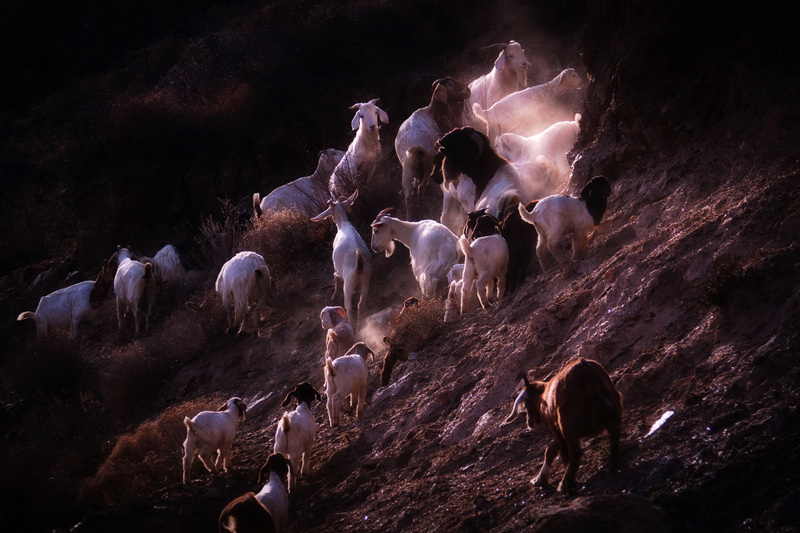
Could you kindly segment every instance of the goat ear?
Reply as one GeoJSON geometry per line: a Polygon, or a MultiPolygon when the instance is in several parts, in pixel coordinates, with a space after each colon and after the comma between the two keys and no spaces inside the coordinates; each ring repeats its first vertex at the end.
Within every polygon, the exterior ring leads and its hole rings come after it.
{"type": "Polygon", "coordinates": [[[340,308],[336,309],[337,312],[342,318],[347,319],[346,311],[343,308],[339,307],[340,308]]]}
{"type": "MultiPolygon", "coordinates": [[[[354,117],[351,122],[351,126],[352,130],[356,130],[359,128],[359,124],[361,115],[360,112],[360,107],[359,110],[355,113],[354,117]]],[[[350,108],[350,109],[354,109],[358,107],[359,106],[355,106],[350,108]]]]}
{"type": "Polygon", "coordinates": [[[288,406],[291,402],[292,395],[293,397],[294,395],[294,389],[293,391],[289,393],[281,404],[282,407],[284,407],[288,406]]]}
{"type": "Polygon", "coordinates": [[[494,67],[498,72],[503,70],[505,66],[506,60],[505,47],[501,52],[496,60],[495,59],[494,67]]]}
{"type": "Polygon", "coordinates": [[[475,149],[475,154],[473,157],[465,158],[466,160],[473,161],[479,159],[483,153],[486,147],[486,143],[482,135],[478,131],[472,130],[469,133],[469,139],[474,143],[475,149]]]}
{"type": "Polygon", "coordinates": [[[380,108],[376,107],[378,114],[379,118],[382,123],[389,124],[389,119],[388,115],[385,111],[380,108]]]}
{"type": "Polygon", "coordinates": [[[447,92],[447,88],[442,85],[442,84],[438,82],[433,91],[433,99],[443,104],[447,104],[447,99],[448,95],[447,92]]]}
{"type": "Polygon", "coordinates": [[[350,197],[346,199],[347,200],[343,199],[339,202],[342,203],[344,208],[346,209],[355,201],[358,196],[358,190],[356,189],[350,197]]]}

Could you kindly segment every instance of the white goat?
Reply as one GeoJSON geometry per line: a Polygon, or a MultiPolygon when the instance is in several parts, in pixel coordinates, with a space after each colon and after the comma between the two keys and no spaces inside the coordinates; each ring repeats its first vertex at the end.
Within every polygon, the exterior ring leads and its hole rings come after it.
{"type": "Polygon", "coordinates": [[[566,259],[559,249],[560,240],[565,235],[572,233],[573,261],[585,255],[588,248],[588,235],[592,228],[599,223],[605,211],[608,197],[611,193],[610,184],[604,176],[596,176],[583,188],[579,198],[563,195],[551,195],[537,202],[532,212],[528,212],[523,204],[519,204],[518,209],[522,220],[535,226],[538,236],[536,251],[543,272],[548,272],[547,257],[547,250],[553,255],[559,264],[563,264],[566,259]]]}
{"type": "Polygon", "coordinates": [[[457,127],[463,126],[464,114],[469,107],[464,105],[470,94],[470,89],[464,84],[448,77],[434,81],[432,88],[432,96],[429,105],[413,112],[411,116],[402,123],[395,138],[395,151],[402,167],[402,186],[405,199],[406,219],[413,220],[416,213],[412,213],[415,203],[416,192],[422,180],[429,175],[433,167],[433,160],[435,153],[435,143],[440,136],[457,127]]]}
{"type": "Polygon", "coordinates": [[[473,104],[473,110],[476,116],[487,124],[490,142],[494,143],[499,135],[511,132],[526,136],[536,135],[556,122],[573,120],[575,113],[575,105],[571,97],[582,85],[582,80],[572,67],[564,70],[551,81],[510,94],[487,109],[479,104],[473,104]]]}
{"type": "Polygon", "coordinates": [[[37,330],[37,336],[44,337],[53,329],[69,329],[70,333],[75,333],[82,322],[93,320],[98,309],[109,293],[112,287],[118,262],[116,253],[103,266],[95,281],[83,281],[53,292],[40,298],[38,305],[35,312],[25,311],[18,316],[17,321],[34,319],[37,330]]]}
{"type": "Polygon", "coordinates": [[[377,253],[384,252],[386,257],[390,257],[394,251],[396,239],[409,249],[412,270],[419,284],[423,297],[434,298],[438,289],[443,289],[446,276],[450,269],[459,259],[458,237],[445,226],[432,220],[426,220],[415,222],[403,221],[389,216],[390,209],[383,209],[371,224],[372,228],[371,248],[377,253]]]}
{"type": "Polygon", "coordinates": [[[508,247],[504,238],[499,235],[491,235],[483,237],[479,237],[470,243],[466,236],[461,236],[459,242],[465,257],[465,266],[462,280],[461,303],[461,314],[469,312],[470,306],[470,297],[474,281],[477,288],[477,296],[481,306],[485,309],[488,303],[495,299],[500,299],[504,296],[508,264],[508,247]],[[496,292],[494,286],[496,280],[496,292]]]}
{"type": "Polygon", "coordinates": [[[134,336],[138,337],[140,330],[140,313],[144,311],[145,331],[149,331],[149,320],[155,300],[155,281],[152,262],[143,263],[135,259],[127,248],[123,248],[117,251],[119,263],[113,283],[116,300],[118,327],[121,332],[123,327],[123,320],[128,314],[133,313],[135,327],[134,336]]]}
{"type": "MultiPolygon", "coordinates": [[[[445,304],[445,308],[444,323],[452,322],[460,314],[461,304],[461,298],[463,283],[462,279],[465,265],[461,262],[452,267],[448,275],[449,288],[445,304]]],[[[469,303],[470,309],[480,302],[477,300],[477,284],[473,284],[472,290],[470,294],[469,303]]]]}
{"type": "Polygon", "coordinates": [[[227,317],[228,333],[232,332],[237,325],[239,326],[238,334],[242,333],[246,327],[245,315],[247,314],[251,301],[256,303],[253,315],[253,334],[257,336],[259,315],[266,307],[271,281],[269,270],[262,256],[254,251],[244,251],[238,253],[223,265],[217,278],[215,286],[216,292],[220,294],[227,317]]]}
{"type": "Polygon", "coordinates": [[[278,424],[275,438],[274,453],[280,453],[289,459],[291,466],[289,474],[289,493],[296,489],[296,477],[307,477],[310,473],[311,450],[317,426],[315,419],[310,407],[315,399],[321,402],[321,395],[310,383],[304,382],[297,385],[286,397],[281,405],[285,407],[289,405],[293,396],[297,401],[297,407],[292,411],[284,414],[278,424]]]}
{"type": "Polygon", "coordinates": [[[184,442],[183,471],[183,483],[188,484],[191,477],[191,466],[194,456],[198,455],[202,463],[214,476],[218,476],[221,466],[226,473],[233,469],[230,459],[230,450],[233,444],[237,427],[245,418],[247,404],[238,397],[233,397],[217,411],[205,411],[201,412],[191,419],[187,415],[183,420],[187,428],[187,435],[184,442]],[[217,451],[216,462],[212,462],[211,457],[217,451]]]}
{"type": "Polygon", "coordinates": [[[258,494],[249,492],[231,501],[221,512],[218,522],[220,533],[226,532],[237,533],[270,533],[286,531],[288,526],[288,495],[285,483],[289,470],[289,461],[281,454],[271,454],[260,471],[258,483],[265,483],[258,494]]]}
{"type": "Polygon", "coordinates": [[[349,108],[357,110],[351,124],[353,130],[357,130],[356,135],[330,177],[329,190],[332,198],[346,197],[358,189],[364,190],[369,183],[371,179],[381,152],[379,129],[380,123],[389,123],[388,114],[376,105],[377,99],[373,99],[366,103],[357,103],[349,108]]]}
{"type": "Polygon", "coordinates": [[[341,403],[348,395],[350,398],[350,406],[356,408],[356,417],[360,418],[366,410],[366,394],[368,374],[367,357],[374,359],[374,354],[365,343],[359,342],[352,346],[346,354],[334,360],[327,356],[324,369],[328,414],[331,427],[339,426],[341,414],[341,403]]]}
{"type": "Polygon", "coordinates": [[[490,145],[486,135],[470,127],[465,127],[451,131],[437,142],[437,150],[435,174],[440,170],[444,186],[458,199],[466,213],[482,209],[498,219],[508,205],[514,205],[525,198],[522,193],[519,177],[516,171],[508,161],[498,155],[490,145]]]}
{"type": "Polygon", "coordinates": [[[253,197],[254,211],[258,217],[266,213],[273,213],[283,210],[297,209],[304,214],[310,216],[325,208],[327,201],[330,197],[328,187],[331,174],[344,155],[344,151],[336,149],[327,149],[320,152],[316,169],[311,175],[300,178],[276,188],[268,195],[261,200],[259,193],[254,193],[253,197]]]}
{"type": "Polygon", "coordinates": [[[334,200],[330,201],[327,209],[310,220],[321,221],[328,217],[332,218],[338,230],[334,240],[332,256],[334,268],[334,289],[333,298],[337,295],[339,282],[342,282],[343,288],[345,309],[347,314],[357,327],[361,311],[367,300],[372,269],[371,254],[364,241],[355,228],[347,219],[346,210],[355,200],[359,194],[357,189],[347,200],[334,200]],[[356,292],[360,292],[358,305],[354,308],[353,300],[356,292]]]}
{"type": "Polygon", "coordinates": [[[470,105],[478,104],[482,109],[487,109],[506,96],[527,87],[527,70],[531,64],[526,57],[525,53],[520,44],[513,40],[506,44],[500,44],[491,46],[502,46],[503,49],[495,60],[493,68],[490,72],[476,79],[469,84],[471,92],[470,105]]]}
{"type": "Polygon", "coordinates": [[[327,330],[326,337],[326,352],[325,357],[334,360],[345,354],[350,347],[355,343],[355,337],[353,328],[348,319],[344,308],[337,306],[327,306],[321,310],[320,316],[322,328],[327,330]]]}
{"type": "Polygon", "coordinates": [[[570,165],[566,155],[574,145],[580,130],[579,124],[580,114],[576,114],[574,120],[557,122],[538,134],[526,137],[513,133],[506,133],[499,136],[496,142],[496,148],[499,155],[509,160],[515,167],[519,174],[524,197],[538,199],[554,193],[569,179],[570,165]]]}
{"type": "Polygon", "coordinates": [[[154,273],[157,281],[165,286],[174,283],[179,283],[185,279],[186,271],[182,263],[177,250],[173,245],[167,244],[158,251],[150,261],[154,267],[154,273]]]}

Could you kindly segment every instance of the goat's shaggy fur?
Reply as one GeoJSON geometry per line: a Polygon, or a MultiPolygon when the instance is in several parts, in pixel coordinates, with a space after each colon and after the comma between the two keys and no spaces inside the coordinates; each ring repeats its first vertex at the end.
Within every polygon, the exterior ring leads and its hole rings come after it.
{"type": "Polygon", "coordinates": [[[245,315],[249,312],[250,303],[255,302],[255,308],[252,313],[253,317],[253,335],[258,335],[258,323],[260,312],[266,309],[271,281],[269,270],[262,256],[254,251],[244,251],[237,254],[223,265],[217,278],[215,286],[216,292],[220,294],[227,317],[228,332],[232,332],[238,324],[238,335],[246,329],[245,315]]]}
{"type": "Polygon", "coordinates": [[[310,408],[315,399],[321,402],[322,398],[319,392],[308,382],[304,382],[297,385],[286,397],[281,405],[286,408],[295,397],[298,406],[292,411],[284,414],[278,424],[275,437],[274,453],[281,453],[290,461],[291,465],[289,476],[289,492],[296,490],[296,477],[308,477],[310,473],[311,451],[313,440],[317,427],[315,418],[310,408]]]}
{"type": "Polygon", "coordinates": [[[187,428],[187,435],[183,445],[184,449],[183,464],[183,483],[188,484],[190,480],[190,469],[194,456],[198,455],[202,463],[213,475],[217,476],[221,466],[226,473],[233,469],[230,459],[230,450],[234,442],[236,429],[244,419],[247,408],[247,404],[238,397],[233,397],[217,411],[204,411],[198,414],[194,418],[184,417],[184,423],[187,428]],[[218,453],[216,461],[212,463],[211,458],[216,451],[218,453]]]}
{"type": "Polygon", "coordinates": [[[559,453],[565,466],[565,473],[558,487],[558,491],[571,491],[575,485],[575,476],[581,456],[581,440],[607,431],[610,443],[610,468],[616,471],[618,467],[618,455],[623,407],[621,397],[604,368],[596,361],[579,358],[568,363],[557,375],[547,382],[536,381],[531,383],[523,376],[524,388],[517,397],[506,423],[515,421],[523,403],[527,412],[527,427],[531,428],[541,422],[554,440],[546,449],[544,461],[540,472],[532,481],[533,485],[547,486],[551,463],[559,453]]]}
{"type": "Polygon", "coordinates": [[[538,201],[532,211],[528,212],[520,202],[518,208],[519,214],[524,221],[535,226],[538,236],[536,251],[543,272],[548,272],[547,251],[561,264],[566,260],[559,248],[560,239],[565,235],[572,234],[573,260],[584,257],[588,249],[588,234],[600,221],[606,209],[607,199],[611,193],[611,187],[605,176],[595,176],[581,191],[580,198],[562,195],[552,195],[538,201]]]}

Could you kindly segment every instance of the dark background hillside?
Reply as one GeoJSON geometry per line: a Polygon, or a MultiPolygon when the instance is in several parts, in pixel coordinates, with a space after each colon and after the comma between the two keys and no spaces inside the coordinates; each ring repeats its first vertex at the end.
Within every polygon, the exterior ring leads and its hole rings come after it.
{"type": "MultiPolygon", "coordinates": [[[[84,340],[37,344],[28,325],[14,322],[20,311],[34,308],[39,297],[72,281],[92,278],[119,243],[149,254],[171,241],[204,278],[182,300],[202,301],[216,272],[207,272],[197,238],[209,218],[227,224],[222,199],[246,214],[250,196],[312,172],[320,149],[348,146],[352,103],[378,98],[391,119],[382,129],[384,174],[399,185],[400,171],[393,153],[394,132],[409,114],[429,101],[431,81],[447,73],[466,82],[489,70],[496,53],[482,47],[515,38],[533,60],[528,84],[543,83],[569,65],[587,79],[572,190],[602,172],[615,187],[608,215],[595,233],[588,260],[547,275],[532,273],[523,289],[488,312],[463,317],[400,369],[395,385],[380,390],[372,370],[366,419],[341,431],[320,426],[312,477],[292,499],[292,530],[623,531],[797,531],[798,396],[800,220],[799,166],[800,75],[788,2],[724,3],[450,1],[314,2],[53,2],[2,4],[4,84],[0,92],[0,296],[3,413],[0,523],[6,531],[66,530],[82,521],[81,531],[214,531],[219,508],[253,486],[288,382],[321,377],[302,370],[316,367],[321,337],[316,317],[329,295],[329,239],[295,243],[300,282],[286,273],[296,265],[274,258],[284,289],[259,338],[237,341],[209,331],[179,303],[159,308],[152,338],[121,343],[109,300],[106,319],[84,340]],[[544,433],[501,427],[521,371],[540,378],[576,354],[596,358],[606,367],[625,398],[623,471],[615,477],[602,471],[604,439],[590,439],[578,497],[533,491],[528,482],[541,461],[544,433]],[[87,479],[97,479],[118,441],[171,415],[178,426],[185,410],[237,394],[251,397],[259,391],[268,395],[235,444],[237,471],[228,481],[179,486],[180,429],[158,429],[168,453],[152,452],[159,438],[128,452],[142,472],[123,472],[135,495],[88,497],[87,479]],[[666,409],[677,413],[653,438],[644,435],[666,409]],[[46,490],[51,512],[33,511],[46,490]]],[[[374,313],[412,294],[407,267],[396,257],[378,260],[374,313]]]]}

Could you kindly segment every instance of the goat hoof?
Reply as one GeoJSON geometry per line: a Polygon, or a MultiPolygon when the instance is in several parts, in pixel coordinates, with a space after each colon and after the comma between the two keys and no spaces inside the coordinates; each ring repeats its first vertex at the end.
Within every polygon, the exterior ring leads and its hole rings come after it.
{"type": "Polygon", "coordinates": [[[533,486],[545,488],[549,485],[547,481],[541,477],[537,476],[530,481],[533,486]]]}

